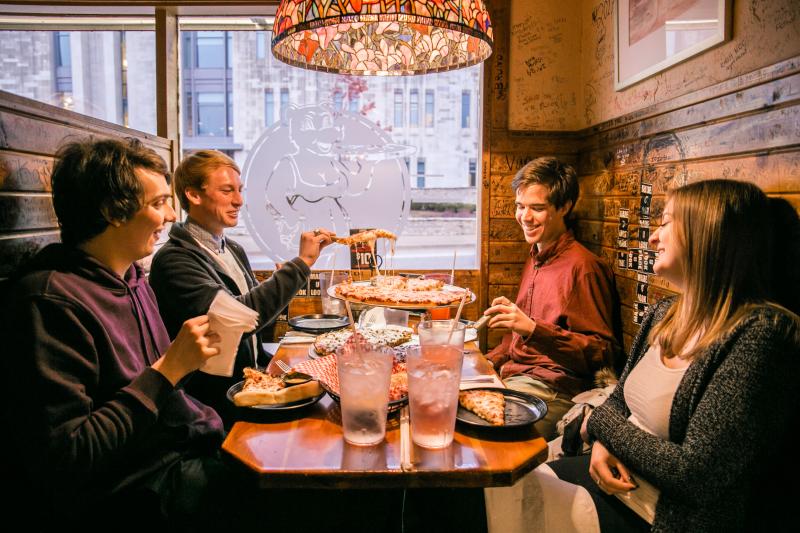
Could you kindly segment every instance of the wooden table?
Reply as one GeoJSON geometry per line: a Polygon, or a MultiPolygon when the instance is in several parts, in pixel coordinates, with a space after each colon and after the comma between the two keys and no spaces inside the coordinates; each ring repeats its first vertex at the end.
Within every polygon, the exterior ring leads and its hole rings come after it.
{"type": "MultiPolygon", "coordinates": [[[[392,415],[387,423],[386,439],[382,444],[369,447],[352,446],[343,440],[339,406],[326,395],[318,403],[294,412],[258,413],[258,419],[236,422],[222,445],[223,450],[255,473],[263,488],[402,488],[510,486],[547,458],[547,444],[533,428],[515,434],[499,435],[483,430],[477,433],[457,423],[454,443],[444,450],[430,450],[410,444],[411,467],[401,468],[401,446],[399,415],[392,415]]],[[[492,367],[473,343],[467,343],[462,376],[494,373],[492,367]]],[[[283,345],[274,356],[294,365],[308,358],[308,344],[283,345]]]]}

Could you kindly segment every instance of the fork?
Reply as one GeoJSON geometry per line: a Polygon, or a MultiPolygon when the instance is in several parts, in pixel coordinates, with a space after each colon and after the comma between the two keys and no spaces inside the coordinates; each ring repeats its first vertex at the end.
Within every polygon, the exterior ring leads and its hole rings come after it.
{"type": "Polygon", "coordinates": [[[292,372],[292,368],[283,361],[279,359],[273,359],[273,360],[278,367],[283,373],[282,378],[286,375],[292,372]]]}
{"type": "Polygon", "coordinates": [[[305,383],[314,379],[311,375],[296,371],[283,361],[278,359],[274,359],[275,363],[283,373],[280,378],[287,387],[290,386],[305,383]]]}

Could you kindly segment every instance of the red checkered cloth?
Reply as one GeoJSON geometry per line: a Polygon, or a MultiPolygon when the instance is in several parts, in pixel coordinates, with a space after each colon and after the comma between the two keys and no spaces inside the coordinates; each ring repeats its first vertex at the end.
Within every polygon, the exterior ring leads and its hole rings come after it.
{"type": "Polygon", "coordinates": [[[337,394],[339,393],[339,384],[336,353],[317,359],[310,359],[302,362],[294,366],[294,370],[304,373],[309,374],[322,383],[332,391],[337,394]]]}
{"type": "MultiPolygon", "coordinates": [[[[306,360],[294,366],[294,370],[311,375],[329,389],[335,394],[339,395],[339,383],[336,354],[332,354],[321,358],[306,360]]],[[[394,379],[390,391],[390,399],[393,400],[404,397],[407,393],[407,380],[401,380],[396,383],[394,379]]],[[[407,373],[406,363],[396,360],[393,363],[392,374],[407,373]]]]}

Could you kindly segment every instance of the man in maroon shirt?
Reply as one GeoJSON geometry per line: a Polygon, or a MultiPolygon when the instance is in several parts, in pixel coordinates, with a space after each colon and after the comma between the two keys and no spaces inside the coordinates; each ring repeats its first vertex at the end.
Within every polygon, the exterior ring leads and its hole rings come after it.
{"type": "Polygon", "coordinates": [[[496,298],[484,314],[493,315],[488,325],[493,328],[507,328],[511,330],[488,356],[508,387],[535,395],[548,403],[548,413],[535,427],[548,441],[556,436],[556,424],[572,405],[571,397],[591,387],[594,373],[602,367],[614,367],[620,350],[618,339],[618,299],[611,270],[604,262],[575,240],[573,233],[567,226],[568,218],[578,198],[579,189],[575,169],[551,157],[542,157],[527,163],[517,174],[512,182],[516,197],[516,218],[531,249],[523,271],[519,292],[514,303],[504,296],[496,298]]]}

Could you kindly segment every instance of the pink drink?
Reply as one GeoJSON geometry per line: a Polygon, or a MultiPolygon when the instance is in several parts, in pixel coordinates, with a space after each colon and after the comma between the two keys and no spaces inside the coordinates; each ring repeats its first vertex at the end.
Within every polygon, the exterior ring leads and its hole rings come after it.
{"type": "Polygon", "coordinates": [[[461,349],[451,346],[421,346],[408,348],[407,354],[409,397],[412,439],[415,444],[427,448],[443,448],[449,446],[453,439],[463,356],[461,349]]]}

